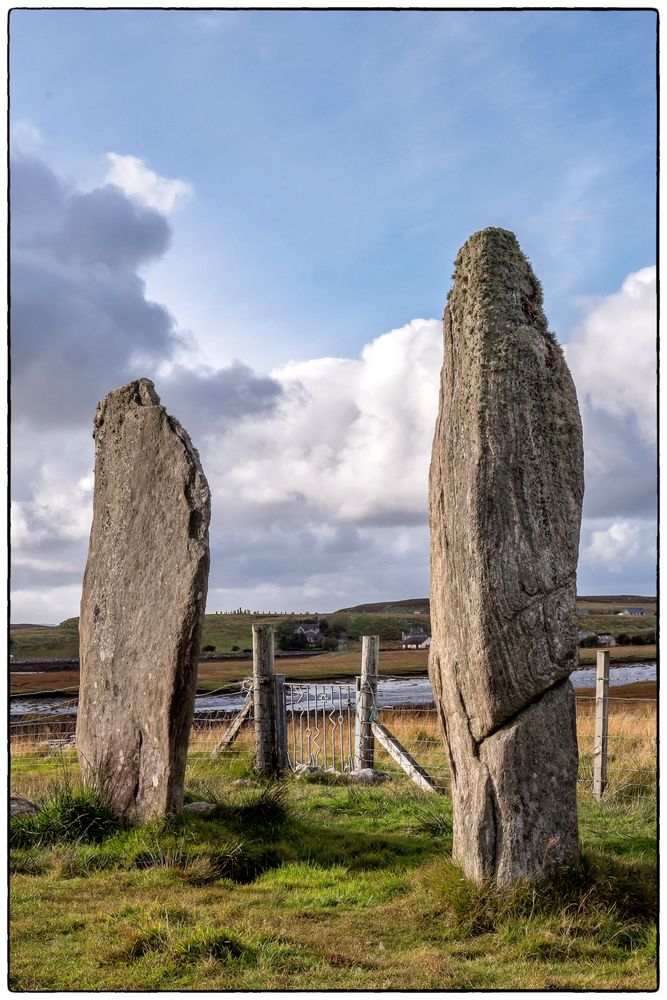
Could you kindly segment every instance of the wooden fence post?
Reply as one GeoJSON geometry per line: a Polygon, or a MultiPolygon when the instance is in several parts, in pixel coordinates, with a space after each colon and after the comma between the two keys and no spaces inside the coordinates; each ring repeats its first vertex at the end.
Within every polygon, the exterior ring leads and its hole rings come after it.
{"type": "Polygon", "coordinates": [[[255,766],[258,773],[265,776],[274,776],[279,769],[277,746],[276,704],[274,674],[274,647],[272,626],[267,624],[252,624],[253,646],[253,668],[254,722],[256,758],[255,766]]]}
{"type": "Polygon", "coordinates": [[[355,769],[374,768],[374,737],[372,726],[375,716],[379,651],[379,636],[362,636],[362,655],[361,676],[356,678],[355,754],[355,769]]]}
{"type": "Polygon", "coordinates": [[[600,800],[605,790],[607,783],[607,764],[609,689],[609,669],[610,655],[608,651],[597,650],[596,699],[593,793],[596,799],[600,800]]]}

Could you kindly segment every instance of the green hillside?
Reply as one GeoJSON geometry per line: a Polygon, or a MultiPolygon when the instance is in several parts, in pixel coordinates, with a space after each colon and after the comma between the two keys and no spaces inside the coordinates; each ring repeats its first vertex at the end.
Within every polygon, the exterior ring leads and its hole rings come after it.
{"type": "MultiPolygon", "coordinates": [[[[427,598],[361,605],[327,614],[314,615],[300,614],[267,615],[243,613],[206,615],[201,646],[214,646],[216,652],[232,652],[236,646],[239,650],[250,650],[252,646],[252,624],[271,623],[277,626],[286,621],[315,623],[324,619],[335,632],[345,631],[348,641],[353,642],[363,635],[379,635],[383,644],[396,645],[400,643],[402,632],[421,628],[429,635],[431,627],[427,598]]],[[[66,658],[79,656],[78,618],[71,618],[54,627],[41,625],[15,625],[10,628],[10,650],[16,660],[36,658],[66,658]]],[[[619,617],[608,612],[578,617],[579,629],[617,637],[623,634],[646,641],[656,629],[656,616],[648,614],[640,617],[619,617]]]]}
{"type": "MultiPolygon", "coordinates": [[[[301,614],[269,615],[236,613],[232,614],[207,614],[205,618],[201,646],[214,646],[216,652],[232,652],[236,648],[249,651],[252,647],[252,624],[270,623],[277,627],[286,621],[315,623],[324,619],[335,629],[344,629],[350,641],[364,635],[379,635],[382,643],[400,643],[401,632],[420,627],[429,633],[430,623],[428,616],[336,612],[331,615],[305,615],[301,614]]],[[[71,618],[55,627],[35,625],[25,626],[19,624],[10,628],[11,652],[16,659],[76,657],[79,651],[78,618],[71,618]]]]}

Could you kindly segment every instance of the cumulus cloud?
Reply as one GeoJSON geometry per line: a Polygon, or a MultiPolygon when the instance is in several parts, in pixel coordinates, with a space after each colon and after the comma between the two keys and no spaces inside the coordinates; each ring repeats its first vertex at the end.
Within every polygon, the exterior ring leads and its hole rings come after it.
{"type": "Polygon", "coordinates": [[[573,371],[580,399],[585,407],[602,413],[616,422],[622,422],[626,430],[632,429],[650,446],[656,441],[656,348],[657,326],[656,297],[656,268],[652,265],[629,275],[618,292],[608,296],[593,308],[575,330],[566,350],[568,361],[573,371]]]}
{"type": "Polygon", "coordinates": [[[270,420],[248,420],[212,458],[208,476],[221,497],[228,495],[234,507],[252,505],[261,519],[263,510],[289,518],[289,508],[300,508],[299,521],[307,516],[329,524],[392,525],[423,523],[425,518],[428,465],[437,405],[437,389],[442,353],[441,325],[435,320],[414,320],[408,325],[380,336],[364,347],[358,359],[325,358],[301,363],[291,363],[271,373],[283,390],[281,401],[270,420]]]}
{"type": "Polygon", "coordinates": [[[577,387],[584,430],[586,473],[585,516],[612,519],[650,516],[655,514],[657,485],[656,478],[656,272],[653,266],[628,275],[620,290],[592,306],[579,324],[566,348],[566,355],[577,387]]]}
{"type": "Polygon", "coordinates": [[[144,283],[136,268],[166,252],[172,234],[162,214],[133,204],[118,188],[107,185],[86,194],[65,184],[44,164],[33,159],[15,158],[11,174],[12,238],[11,275],[11,341],[13,421],[37,428],[78,425],[89,421],[97,399],[113,386],[133,378],[136,356],[156,364],[173,357],[180,340],[174,322],[166,308],[146,300],[144,283]]]}
{"type": "Polygon", "coordinates": [[[599,564],[612,571],[620,571],[629,560],[634,559],[639,552],[640,538],[640,531],[637,524],[626,520],[613,522],[607,529],[593,531],[588,544],[584,551],[586,560],[594,565],[599,564]]]}
{"type": "Polygon", "coordinates": [[[621,519],[592,519],[584,522],[582,534],[578,575],[580,583],[580,592],[591,593],[625,593],[648,594],[655,593],[656,581],[655,569],[656,555],[656,524],[653,518],[634,517],[621,519]]]}
{"type": "Polygon", "coordinates": [[[140,269],[168,252],[173,233],[163,212],[134,200],[113,183],[85,192],[63,182],[46,164],[34,158],[16,157],[11,166],[12,231],[11,306],[12,390],[14,431],[27,426],[39,431],[89,427],[98,400],[112,388],[142,375],[153,377],[167,365],[170,374],[161,381],[170,385],[175,407],[191,412],[190,400],[197,400],[212,426],[238,418],[250,410],[267,410],[280,391],[275,383],[239,364],[228,369],[189,371],[182,361],[184,341],[168,308],[148,299],[140,269]]]}
{"type": "Polygon", "coordinates": [[[259,375],[247,366],[237,361],[222,369],[214,369],[210,367],[187,368],[182,365],[175,365],[159,379],[159,391],[163,404],[188,428],[196,429],[198,438],[216,433],[225,434],[238,431],[237,424],[240,419],[253,415],[267,415],[273,412],[283,391],[279,382],[272,377],[259,375]]]}
{"type": "Polygon", "coordinates": [[[105,179],[107,184],[115,185],[123,191],[128,197],[162,213],[168,215],[185,204],[193,194],[193,188],[189,183],[180,179],[161,177],[149,168],[144,160],[131,155],[123,155],[111,152],[105,155],[110,165],[105,179]]]}
{"type": "Polygon", "coordinates": [[[147,299],[141,269],[168,251],[173,233],[164,213],[109,183],[86,193],[60,177],[38,158],[16,155],[11,165],[11,296],[12,510],[14,608],[21,617],[31,617],[29,601],[40,586],[48,588],[69,569],[73,579],[81,579],[91,514],[92,420],[98,400],[112,388],[144,375],[155,380],[167,406],[194,435],[226,432],[249,414],[268,414],[283,391],[278,382],[239,363],[224,369],[193,369],[175,320],[166,307],[147,299]]]}

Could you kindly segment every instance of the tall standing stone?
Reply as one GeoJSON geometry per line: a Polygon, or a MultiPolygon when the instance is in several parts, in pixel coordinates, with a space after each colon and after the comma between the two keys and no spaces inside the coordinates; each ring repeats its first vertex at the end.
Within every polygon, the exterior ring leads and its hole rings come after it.
{"type": "Polygon", "coordinates": [[[135,823],[175,813],[181,809],[188,740],[193,715],[198,655],[208,582],[210,495],[199,457],[183,427],[165,411],[151,381],[142,378],[109,393],[98,405],[93,428],[96,446],[93,518],[80,615],[80,692],[77,731],[77,747],[84,780],[98,788],[115,812],[135,823]]]}
{"type": "Polygon", "coordinates": [[[577,755],[574,692],[568,675],[577,666],[576,575],[583,490],[582,432],[574,385],[561,350],[546,324],[540,286],[513,233],[492,227],[472,235],[459,253],[444,319],[444,359],[429,484],[432,637],[429,671],[450,757],[454,806],[454,857],[469,877],[507,884],[576,862],[579,854],[576,805],[577,755]]]}

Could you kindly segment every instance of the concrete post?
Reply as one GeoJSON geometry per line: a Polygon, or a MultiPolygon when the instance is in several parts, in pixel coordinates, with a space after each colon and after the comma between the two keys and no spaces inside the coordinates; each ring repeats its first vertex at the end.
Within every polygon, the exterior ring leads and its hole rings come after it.
{"type": "Polygon", "coordinates": [[[372,768],[374,764],[374,737],[371,724],[375,719],[379,650],[379,636],[362,636],[362,655],[361,676],[356,678],[355,754],[355,769],[372,768]]]}
{"type": "Polygon", "coordinates": [[[609,671],[610,653],[605,650],[597,650],[596,696],[595,740],[594,749],[594,768],[593,791],[596,799],[600,800],[605,790],[607,783],[607,747],[608,741],[609,671]]]}

